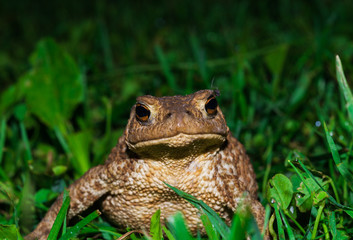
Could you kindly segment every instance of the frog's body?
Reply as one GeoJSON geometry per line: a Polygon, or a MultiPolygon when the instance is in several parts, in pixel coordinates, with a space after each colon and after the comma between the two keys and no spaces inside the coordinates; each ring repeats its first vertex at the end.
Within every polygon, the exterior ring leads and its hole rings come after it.
{"type": "MultiPolygon", "coordinates": [[[[102,211],[114,224],[135,229],[149,229],[151,215],[157,210],[161,208],[161,218],[165,219],[178,211],[183,213],[191,231],[195,234],[201,225],[198,210],[189,203],[175,194],[164,182],[169,184],[202,200],[220,214],[229,225],[233,213],[237,208],[238,204],[243,201],[249,206],[262,230],[264,219],[264,210],[261,204],[256,199],[257,186],[253,169],[243,147],[230,133],[225,121],[224,117],[215,100],[216,92],[209,90],[203,90],[190,95],[157,98],[150,96],[145,96],[137,98],[137,103],[132,109],[128,125],[123,136],[119,139],[118,143],[109,156],[105,164],[94,167],[69,187],[71,200],[69,214],[69,219],[85,210],[98,200],[102,201],[102,211]]],[[[49,232],[62,203],[62,196],[60,196],[37,227],[26,239],[45,239],[49,232]]]]}

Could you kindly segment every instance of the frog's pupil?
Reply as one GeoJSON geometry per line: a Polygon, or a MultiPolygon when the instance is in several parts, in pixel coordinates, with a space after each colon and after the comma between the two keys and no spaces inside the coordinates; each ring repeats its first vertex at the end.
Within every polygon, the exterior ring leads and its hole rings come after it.
{"type": "Polygon", "coordinates": [[[150,112],[147,108],[147,107],[144,106],[140,104],[136,106],[136,113],[137,117],[141,119],[142,120],[146,121],[149,117],[150,116],[150,112]]]}
{"type": "Polygon", "coordinates": [[[205,107],[206,107],[206,110],[215,110],[217,107],[218,106],[217,101],[214,96],[211,96],[208,100],[205,107]]]}

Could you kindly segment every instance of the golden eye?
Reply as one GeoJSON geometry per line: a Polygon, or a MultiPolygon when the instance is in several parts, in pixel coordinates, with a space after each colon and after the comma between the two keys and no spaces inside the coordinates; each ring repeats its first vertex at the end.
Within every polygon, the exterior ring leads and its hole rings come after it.
{"type": "Polygon", "coordinates": [[[216,99],[214,95],[211,95],[207,100],[205,104],[205,108],[206,112],[210,115],[215,115],[217,112],[217,108],[218,104],[216,99]]]}
{"type": "Polygon", "coordinates": [[[136,117],[139,121],[144,122],[148,121],[148,120],[150,116],[150,111],[147,106],[143,105],[144,104],[137,103],[136,106],[135,110],[136,114],[136,117]]]}

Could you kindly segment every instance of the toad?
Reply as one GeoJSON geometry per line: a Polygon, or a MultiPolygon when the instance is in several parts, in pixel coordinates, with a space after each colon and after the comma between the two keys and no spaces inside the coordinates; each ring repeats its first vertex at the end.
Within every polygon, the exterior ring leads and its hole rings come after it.
{"type": "MultiPolygon", "coordinates": [[[[241,202],[245,202],[249,207],[261,231],[264,223],[264,208],[257,199],[257,185],[253,168],[242,144],[232,136],[217,102],[218,91],[210,90],[202,90],[186,96],[169,96],[165,97],[143,96],[137,98],[137,102],[132,108],[129,120],[125,132],[111,152],[105,163],[92,168],[79,179],[69,186],[69,194],[71,198],[68,219],[78,215],[99,200],[101,206],[101,210],[112,223],[126,228],[137,229],[148,229],[151,217],[156,210],[160,209],[162,221],[178,211],[182,211],[191,233],[196,234],[202,224],[197,209],[165,185],[167,183],[202,200],[218,213],[230,225],[233,213],[241,202]]],[[[54,203],[33,232],[26,236],[26,239],[46,239],[62,204],[62,194],[54,203]]]]}

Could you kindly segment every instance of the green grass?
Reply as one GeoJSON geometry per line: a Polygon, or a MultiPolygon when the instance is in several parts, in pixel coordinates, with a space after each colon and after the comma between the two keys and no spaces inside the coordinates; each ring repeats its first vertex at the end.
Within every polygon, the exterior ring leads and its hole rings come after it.
{"type": "MultiPolygon", "coordinates": [[[[257,173],[260,200],[268,209],[266,218],[271,234],[279,239],[346,239],[353,234],[353,165],[352,160],[353,138],[353,99],[352,94],[353,58],[351,1],[332,2],[282,1],[264,1],[254,4],[244,0],[232,4],[207,0],[152,3],[112,2],[61,1],[30,3],[26,1],[4,1],[0,10],[0,28],[2,30],[0,60],[0,237],[19,238],[32,230],[59,194],[90,167],[102,163],[124,129],[136,97],[145,94],[159,96],[190,93],[203,88],[216,88],[220,90],[219,102],[232,132],[245,146],[257,173]]],[[[232,226],[226,226],[206,211],[202,218],[210,240],[237,236],[241,239],[246,230],[254,236],[259,234],[250,215],[236,215],[232,226]]],[[[59,232],[65,218],[58,223],[58,238],[67,239],[80,232],[83,240],[88,234],[107,239],[115,239],[123,234],[93,212],[72,228],[59,232]]],[[[154,239],[161,239],[161,232],[178,239],[189,237],[182,216],[176,215],[167,227],[161,226],[156,212],[149,235],[154,239]]],[[[131,239],[142,239],[141,234],[135,232],[130,234],[131,239]]]]}

